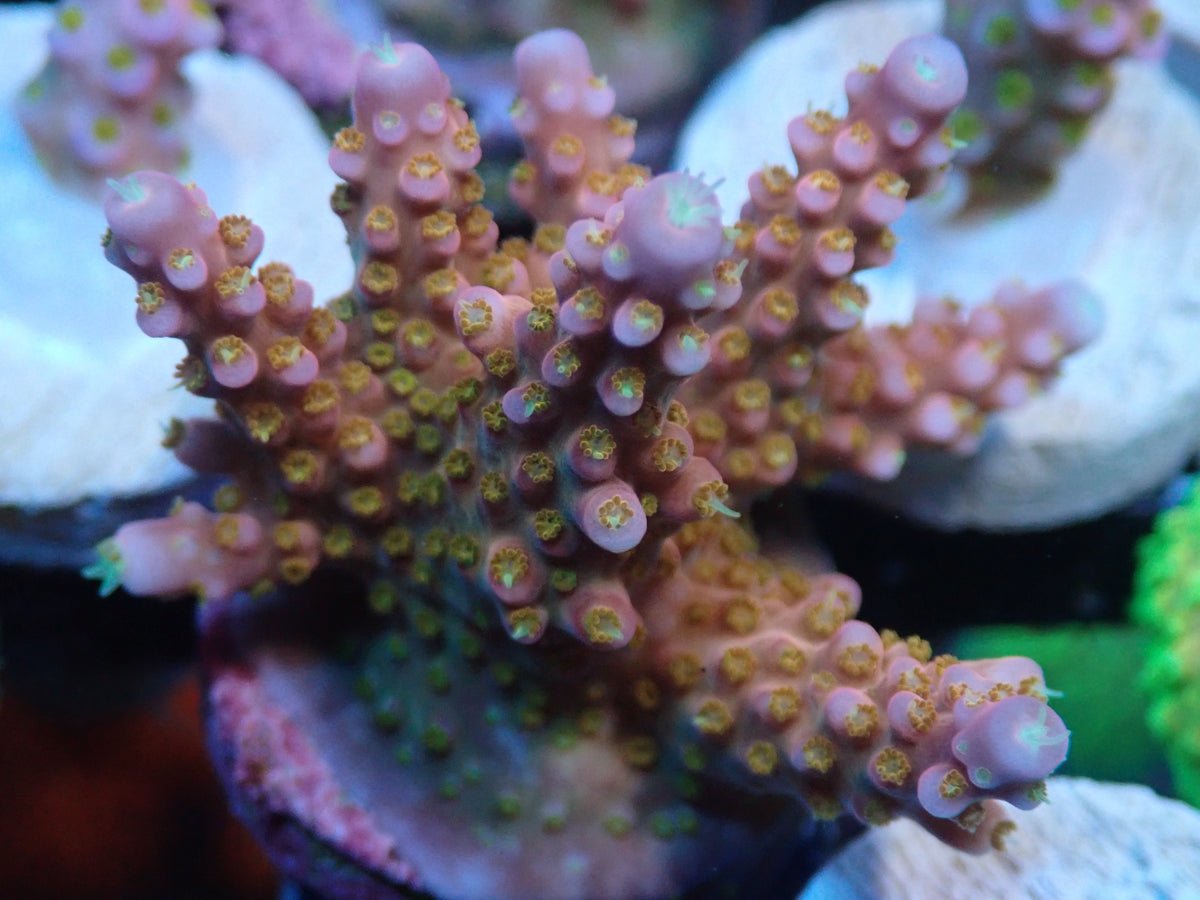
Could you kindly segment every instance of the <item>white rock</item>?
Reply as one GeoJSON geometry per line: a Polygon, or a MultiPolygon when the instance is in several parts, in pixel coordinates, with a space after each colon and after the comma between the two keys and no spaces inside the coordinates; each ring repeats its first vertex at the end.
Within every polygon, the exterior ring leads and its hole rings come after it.
{"type": "MultiPolygon", "coordinates": [[[[975,526],[996,529],[1048,526],[1095,515],[1122,505],[1171,477],[1200,444],[1200,227],[1200,104],[1155,64],[1125,63],[1112,104],[1094,124],[1082,149],[1065,164],[1056,186],[1035,205],[993,218],[953,219],[930,201],[915,203],[897,228],[902,243],[892,266],[863,276],[872,296],[867,322],[906,320],[918,293],[950,293],[969,303],[984,301],[997,281],[1018,276],[1032,286],[1071,277],[1097,291],[1105,309],[1107,328],[1098,342],[1070,360],[1054,390],[1024,408],[995,417],[981,453],[968,460],[915,452],[900,477],[887,485],[857,484],[855,488],[924,520],[945,527],[975,526]]],[[[906,36],[937,29],[941,12],[938,0],[862,0],[826,6],[761,40],[704,100],[683,134],[676,164],[725,182],[718,191],[729,217],[739,208],[749,173],[766,162],[792,162],[783,131],[790,117],[812,105],[844,112],[841,80],[858,61],[882,62],[890,48],[906,36]]]]}
{"type": "MultiPolygon", "coordinates": [[[[51,9],[30,5],[0,9],[0,164],[5,176],[0,198],[0,482],[0,507],[60,508],[90,496],[132,495],[168,487],[188,474],[159,443],[170,417],[208,414],[212,405],[173,387],[172,369],[184,354],[181,342],[146,338],[134,323],[133,279],[105,261],[98,240],[106,225],[98,204],[58,189],[39,169],[13,111],[11,99],[43,64],[51,9]]],[[[328,196],[336,180],[325,163],[329,145],[309,111],[287,85],[257,61],[208,52],[187,59],[184,71],[196,90],[191,167],[181,176],[200,184],[218,215],[235,212],[249,215],[267,231],[263,260],[289,261],[323,298],[345,289],[353,274],[340,221],[329,211],[328,196]]]]}
{"type": "Polygon", "coordinates": [[[973,857],[946,845],[912,822],[905,819],[867,832],[845,848],[810,881],[798,900],[1061,900],[1200,900],[1200,812],[1179,801],[1164,799],[1145,786],[1102,783],[1082,778],[1059,777],[1049,780],[1050,801],[1029,812],[1013,812],[1016,830],[1006,837],[1004,850],[973,857]]]}

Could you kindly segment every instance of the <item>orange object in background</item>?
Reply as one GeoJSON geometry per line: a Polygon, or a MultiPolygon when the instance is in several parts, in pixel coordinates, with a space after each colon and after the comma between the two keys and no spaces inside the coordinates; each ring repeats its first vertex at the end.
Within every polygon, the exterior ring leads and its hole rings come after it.
{"type": "Polygon", "coordinates": [[[66,724],[44,714],[9,692],[0,701],[0,895],[16,900],[127,900],[225,898],[229,900],[266,900],[276,895],[278,876],[230,811],[204,748],[198,680],[192,674],[151,706],[124,711],[94,722],[66,724]]]}

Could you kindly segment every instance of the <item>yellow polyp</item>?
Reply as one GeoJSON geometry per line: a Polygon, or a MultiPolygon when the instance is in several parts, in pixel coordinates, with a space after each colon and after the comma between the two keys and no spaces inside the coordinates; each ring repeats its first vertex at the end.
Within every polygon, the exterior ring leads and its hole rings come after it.
{"type": "Polygon", "coordinates": [[[312,565],[307,558],[298,556],[284,558],[280,563],[278,569],[280,577],[289,584],[298,585],[308,578],[312,571],[312,565]]]}
{"type": "Polygon", "coordinates": [[[339,559],[347,557],[354,549],[356,541],[353,531],[345,525],[335,525],[327,532],[322,541],[322,551],[328,558],[339,559]]]}
{"type": "Polygon", "coordinates": [[[432,559],[441,559],[445,554],[450,534],[443,528],[433,528],[423,536],[421,546],[421,553],[432,559]]]}
{"type": "Polygon", "coordinates": [[[801,698],[798,692],[792,686],[783,686],[772,690],[768,702],[768,713],[775,722],[781,725],[792,721],[799,715],[801,698]]]}
{"type": "Polygon", "coordinates": [[[333,336],[337,329],[337,318],[326,308],[316,308],[311,313],[306,324],[304,335],[305,342],[318,347],[323,345],[333,336]]]}
{"type": "Polygon", "coordinates": [[[534,531],[540,541],[552,542],[562,534],[566,524],[564,516],[556,509],[549,508],[539,510],[534,517],[534,531]]]}
{"type": "Polygon", "coordinates": [[[384,205],[375,205],[364,218],[363,225],[368,232],[379,233],[386,233],[397,227],[397,219],[394,212],[388,207],[384,205]]]}
{"type": "Polygon", "coordinates": [[[604,527],[610,530],[619,530],[629,523],[633,518],[633,511],[629,503],[622,497],[617,494],[602,503],[597,511],[597,521],[604,527]]]}
{"type": "Polygon", "coordinates": [[[214,527],[214,536],[218,545],[225,549],[232,549],[237,545],[240,533],[240,527],[236,516],[226,514],[219,516],[214,527]]]}
{"type": "Polygon", "coordinates": [[[660,687],[653,679],[646,677],[635,680],[632,693],[634,701],[639,708],[648,711],[655,711],[661,704],[662,696],[660,687]]]}
{"type": "Polygon", "coordinates": [[[846,618],[846,612],[844,604],[834,597],[824,596],[811,606],[805,613],[804,620],[808,629],[817,637],[826,638],[832,635],[844,622],[846,618]]]}
{"type": "Polygon", "coordinates": [[[392,558],[405,557],[411,555],[415,543],[413,534],[407,529],[399,526],[393,526],[384,532],[380,540],[380,545],[386,555],[392,558]]]}
{"type": "Polygon", "coordinates": [[[473,122],[469,122],[466,126],[457,130],[453,137],[453,141],[456,148],[463,152],[469,152],[475,149],[479,143],[479,136],[477,131],[473,122]]]}
{"type": "Polygon", "coordinates": [[[479,487],[480,496],[486,503],[498,503],[507,499],[509,495],[509,485],[507,477],[503,473],[496,471],[491,471],[486,473],[481,477],[479,487]]]}
{"type": "Polygon", "coordinates": [[[137,60],[137,54],[133,48],[125,44],[118,44],[110,48],[105,57],[107,64],[116,71],[125,71],[133,67],[137,60]]]}
{"type": "Polygon", "coordinates": [[[783,568],[778,573],[780,584],[790,596],[790,600],[794,601],[804,599],[809,593],[811,588],[809,580],[800,571],[789,568],[783,568]]]}
{"type": "Polygon", "coordinates": [[[720,670],[723,676],[732,684],[736,685],[744,683],[753,677],[757,669],[757,659],[752,651],[744,647],[734,647],[726,650],[722,655],[720,663],[720,670]]]}
{"type": "Polygon", "coordinates": [[[80,7],[72,5],[62,7],[57,16],[57,20],[58,24],[64,31],[71,32],[77,31],[83,24],[85,20],[84,11],[80,7]]]}
{"type": "Polygon", "coordinates": [[[1012,685],[1001,682],[994,685],[988,690],[987,695],[988,699],[992,701],[997,701],[1006,697],[1016,695],[1016,689],[1012,685]]]}
{"type": "Polygon", "coordinates": [[[361,151],[365,144],[365,135],[354,126],[348,126],[339,130],[334,137],[334,147],[342,152],[355,153],[361,151]]]}
{"type": "Polygon", "coordinates": [[[435,153],[429,152],[415,155],[406,166],[406,171],[417,178],[424,180],[435,178],[443,169],[441,162],[435,153]]]}
{"type": "Polygon", "coordinates": [[[763,297],[762,304],[764,311],[784,325],[790,324],[798,316],[799,310],[797,297],[792,292],[779,288],[768,291],[763,297]]]}
{"type": "Polygon", "coordinates": [[[780,245],[784,247],[793,247],[801,241],[802,233],[800,227],[790,216],[780,214],[773,217],[767,225],[767,230],[773,239],[780,245]]]}
{"type": "Polygon", "coordinates": [[[870,646],[864,643],[846,646],[838,655],[836,663],[838,668],[848,676],[857,678],[865,676],[874,672],[879,661],[879,656],[870,646]]]}
{"type": "Polygon", "coordinates": [[[895,172],[886,170],[880,172],[874,179],[875,185],[888,196],[901,199],[907,198],[910,187],[909,182],[895,172]]]}
{"type": "Polygon", "coordinates": [[[651,736],[636,736],[623,741],[620,747],[621,756],[625,763],[631,767],[646,770],[652,769],[658,759],[659,750],[656,742],[651,736]]]}
{"type": "Polygon", "coordinates": [[[363,355],[363,361],[375,371],[384,371],[394,364],[396,356],[395,346],[389,342],[373,341],[364,348],[363,355]]]}
{"type": "Polygon", "coordinates": [[[875,138],[869,126],[862,120],[854,122],[850,127],[849,132],[851,138],[857,143],[864,146],[875,138]]]}
{"type": "Polygon", "coordinates": [[[610,385],[617,394],[626,399],[634,399],[643,397],[646,379],[645,373],[639,368],[634,366],[621,367],[610,377],[610,385]]]}
{"type": "Polygon", "coordinates": [[[724,330],[718,341],[718,347],[722,355],[730,362],[740,362],[748,357],[752,348],[752,342],[745,330],[739,327],[733,327],[724,330]]]}
{"type": "Polygon", "coordinates": [[[856,242],[855,234],[848,228],[844,227],[825,231],[821,235],[819,240],[822,246],[833,252],[850,252],[854,249],[856,242]]]}
{"type": "Polygon", "coordinates": [[[657,442],[653,447],[651,453],[651,459],[657,471],[665,473],[673,472],[684,466],[689,458],[686,445],[681,439],[668,437],[657,442]]]}
{"type": "Polygon", "coordinates": [[[370,443],[373,438],[373,429],[371,420],[361,416],[347,417],[342,423],[338,433],[338,443],[340,448],[344,450],[360,449],[370,443]]]}
{"type": "Polygon", "coordinates": [[[269,443],[281,430],[286,420],[283,410],[274,403],[261,402],[248,404],[242,411],[243,422],[248,433],[254,440],[264,444],[269,443]]]}
{"type": "Polygon", "coordinates": [[[741,635],[745,635],[753,631],[758,627],[761,611],[759,605],[748,597],[743,596],[732,599],[726,608],[723,618],[726,627],[735,633],[741,635]]]}
{"type": "Polygon", "coordinates": [[[686,691],[695,687],[699,682],[703,674],[703,668],[699,657],[693,653],[685,653],[672,657],[668,664],[668,673],[674,686],[681,691],[686,691]]]}
{"type": "Polygon", "coordinates": [[[582,621],[585,638],[594,645],[607,645],[624,642],[625,636],[618,614],[611,608],[597,605],[592,607],[584,616],[582,621]]]}
{"type": "Polygon", "coordinates": [[[853,711],[847,713],[843,719],[842,725],[848,735],[855,738],[867,738],[874,734],[879,724],[879,710],[874,704],[862,703],[855,706],[853,711]]]}
{"type": "Polygon", "coordinates": [[[786,674],[796,676],[803,672],[807,662],[806,656],[801,648],[793,645],[781,649],[776,661],[777,667],[786,674]]]}
{"type": "Polygon", "coordinates": [[[329,411],[336,407],[338,400],[338,392],[336,387],[333,383],[326,380],[316,380],[306,388],[301,399],[301,409],[306,415],[315,416],[329,411]]]}
{"type": "Polygon", "coordinates": [[[986,818],[987,810],[980,801],[975,801],[960,813],[950,819],[968,832],[973,833],[986,818]]]}
{"type": "Polygon", "coordinates": [[[764,168],[760,173],[760,180],[764,188],[772,195],[781,196],[791,191],[795,183],[795,178],[783,165],[772,165],[764,168]]]}
{"type": "Polygon", "coordinates": [[[580,434],[578,443],[580,449],[586,457],[597,460],[608,460],[616,449],[616,442],[610,431],[596,425],[588,425],[580,434]]]}
{"type": "Polygon", "coordinates": [[[553,480],[556,470],[555,463],[551,457],[540,451],[536,451],[525,456],[521,463],[521,469],[534,484],[545,484],[553,480]]]}
{"type": "Polygon", "coordinates": [[[816,134],[823,135],[830,133],[833,129],[839,120],[832,115],[832,113],[826,110],[815,110],[808,113],[805,117],[805,121],[809,128],[816,134]]]}
{"type": "Polygon", "coordinates": [[[241,295],[255,280],[253,275],[246,266],[235,266],[227,269],[220,274],[213,285],[222,299],[229,299],[241,295]]]}
{"type": "Polygon", "coordinates": [[[474,462],[469,452],[461,448],[455,448],[448,453],[443,463],[443,469],[449,479],[456,481],[464,481],[471,477],[474,471],[474,462]]]}
{"type": "MultiPolygon", "coordinates": [[[[569,343],[565,343],[553,348],[552,359],[555,370],[561,377],[568,378],[575,374],[581,368],[581,361],[573,346],[569,343]]],[[[530,316],[539,310],[531,311],[530,316]]]]}
{"type": "Polygon", "coordinates": [[[578,585],[578,574],[571,570],[560,568],[555,568],[551,574],[551,586],[556,590],[564,594],[572,592],[578,585]]]}
{"type": "Polygon", "coordinates": [[[347,497],[349,509],[354,515],[366,518],[372,517],[380,513],[385,507],[385,499],[383,493],[379,488],[372,485],[368,485],[353,489],[347,497]]]}
{"type": "Polygon", "coordinates": [[[620,115],[612,115],[608,121],[608,128],[611,134],[618,137],[633,137],[636,131],[636,120],[620,115]]]}
{"type": "Polygon", "coordinates": [[[867,307],[867,296],[865,291],[862,287],[847,279],[842,279],[835,283],[830,291],[829,298],[834,307],[842,312],[856,314],[860,313],[867,307]]]}
{"type": "Polygon", "coordinates": [[[756,468],[756,462],[754,454],[746,448],[735,448],[729,452],[721,463],[721,467],[733,480],[745,480],[750,478],[754,475],[756,468]]]}
{"type": "Polygon", "coordinates": [[[559,137],[552,142],[550,150],[553,154],[565,157],[574,157],[582,155],[584,149],[583,142],[576,136],[567,134],[559,137]]]}
{"type": "Polygon", "coordinates": [[[474,565],[478,560],[480,550],[478,542],[470,535],[458,534],[452,537],[447,547],[450,558],[461,568],[466,568],[474,565]]]}
{"type": "Polygon", "coordinates": [[[712,736],[721,736],[726,734],[731,730],[733,723],[733,717],[728,707],[723,701],[713,698],[704,702],[692,720],[693,725],[704,734],[712,736]]]}
{"type": "Polygon", "coordinates": [[[351,360],[344,364],[339,373],[339,380],[343,388],[351,395],[362,393],[369,386],[372,380],[372,373],[370,368],[363,362],[356,360],[351,360]]]}
{"type": "Polygon", "coordinates": [[[267,359],[272,368],[276,371],[281,371],[294,365],[301,360],[305,349],[299,339],[291,336],[284,336],[267,348],[267,359]]]}
{"type": "Polygon", "coordinates": [[[836,748],[831,740],[823,735],[815,735],[803,745],[802,750],[805,763],[810,769],[823,774],[829,772],[837,760],[836,748]]]}
{"type": "Polygon", "coordinates": [[[821,670],[813,673],[810,679],[810,685],[814,691],[823,693],[827,692],[838,686],[839,682],[834,674],[827,670],[821,670]]]}
{"type": "MultiPolygon", "coordinates": [[[[537,227],[532,237],[532,245],[543,254],[550,255],[563,249],[565,242],[565,229],[560,223],[546,223],[537,227]]],[[[548,288],[541,288],[540,291],[553,290],[548,288]]],[[[538,306],[538,301],[533,299],[534,304],[538,306]]]]}
{"type": "Polygon", "coordinates": [[[140,311],[148,315],[152,314],[162,307],[166,300],[165,292],[161,284],[157,282],[146,282],[138,286],[136,302],[140,311]]]}
{"type": "Polygon", "coordinates": [[[766,741],[756,741],[750,745],[745,754],[745,761],[747,766],[754,774],[765,777],[773,774],[778,764],[778,751],[772,744],[766,741]]]}
{"type": "Polygon", "coordinates": [[[469,337],[482,333],[490,328],[493,322],[493,312],[490,304],[484,299],[477,299],[460,305],[458,317],[459,330],[464,337],[469,337]]]}
{"type": "Polygon", "coordinates": [[[189,248],[176,248],[170,254],[168,258],[168,266],[178,271],[183,271],[195,266],[195,252],[189,248]]]}
{"type": "Polygon", "coordinates": [[[524,607],[510,612],[507,617],[508,629],[511,636],[517,640],[538,639],[544,631],[544,624],[536,610],[530,607],[524,607]]]}
{"type": "Polygon", "coordinates": [[[729,486],[722,481],[710,481],[702,484],[694,491],[692,499],[693,508],[705,519],[718,513],[733,518],[738,518],[740,514],[728,507],[724,502],[724,498],[728,496],[729,486]]]}
{"type": "Polygon", "coordinates": [[[489,562],[489,576],[509,590],[528,573],[530,564],[529,556],[525,551],[517,547],[504,547],[494,552],[489,562]]]}
{"type": "Polygon", "coordinates": [[[584,287],[574,293],[569,302],[577,315],[585,321],[597,321],[605,316],[605,305],[602,295],[594,287],[584,287]]]}
{"type": "Polygon", "coordinates": [[[886,747],[877,754],[874,764],[874,769],[877,776],[886,783],[898,787],[903,785],[912,771],[912,766],[907,756],[901,751],[894,747],[886,747]]]}
{"type": "Polygon", "coordinates": [[[485,357],[484,362],[485,367],[490,374],[498,378],[505,378],[516,369],[516,358],[514,353],[506,348],[499,348],[492,351],[485,357]]]}
{"type": "Polygon", "coordinates": [[[360,279],[360,283],[364,289],[373,294],[379,296],[385,295],[393,291],[398,286],[399,278],[397,269],[390,264],[378,261],[371,261],[364,267],[360,279]]]}
{"type": "Polygon", "coordinates": [[[314,482],[320,471],[319,462],[315,453],[309,450],[297,449],[288,452],[280,462],[280,470],[289,484],[298,487],[308,485],[314,482]]]}
{"type": "Polygon", "coordinates": [[[526,417],[531,417],[549,410],[551,403],[551,394],[546,385],[540,382],[532,382],[523,390],[521,399],[524,404],[524,413],[526,417]]]}
{"type": "Polygon", "coordinates": [[[937,715],[935,706],[927,699],[918,696],[909,701],[905,711],[906,718],[913,729],[922,734],[927,733],[936,721],[937,715]]]}

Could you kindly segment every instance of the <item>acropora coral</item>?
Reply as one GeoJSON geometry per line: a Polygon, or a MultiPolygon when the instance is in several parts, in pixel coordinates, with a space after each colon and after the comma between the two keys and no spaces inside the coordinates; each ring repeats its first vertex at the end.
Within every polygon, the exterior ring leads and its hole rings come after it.
{"type": "Polygon", "coordinates": [[[500,239],[476,172],[481,142],[435,61],[421,46],[386,42],[359,62],[351,124],[336,135],[329,163],[341,181],[331,196],[357,267],[352,287],[324,305],[286,263],[255,264],[265,236],[246,216],[215,214],[200,188],[148,170],[115,181],[106,202],[106,256],[136,279],[137,321],[149,335],[182,339],[181,385],[218,402],[216,418],[172,423],[165,444],[195,470],[226,476],[211,505],[179,502],[167,518],[129,523],[103,544],[93,575],[137,594],[199,595],[213,751],[236,805],[286,872],[332,896],[399,896],[406,887],[449,898],[671,897],[745,867],[801,839],[800,822],[851,814],[870,825],[909,816],[950,844],[975,852],[1001,845],[1010,828],[1000,800],[1026,810],[1045,799],[1044,779],[1065,758],[1069,739],[1036,663],[1020,657],[963,662],[855,619],[861,595],[849,577],[801,568],[793,546],[760,546],[747,521],[748,502],[794,479],[841,467],[889,478],[913,441],[965,452],[979,440],[987,412],[1019,403],[1051,381],[1062,359],[1096,334],[1096,312],[1080,288],[1001,286],[992,301],[967,312],[945,298],[923,303],[910,325],[866,330],[859,321],[868,296],[851,275],[892,257],[892,224],[910,199],[933,188],[955,149],[945,122],[967,90],[959,49],[936,35],[903,41],[881,67],[862,65],[847,77],[848,114],[811,110],[788,126],[797,169],[770,165],[754,176],[740,220],[728,228],[709,185],[688,173],[656,176],[630,162],[635,130],[573,33],[555,30],[530,37],[515,52],[520,93],[512,112],[528,151],[509,182],[513,198],[539,222],[529,239],[500,239]],[[329,590],[329,575],[359,593],[329,590]]]}

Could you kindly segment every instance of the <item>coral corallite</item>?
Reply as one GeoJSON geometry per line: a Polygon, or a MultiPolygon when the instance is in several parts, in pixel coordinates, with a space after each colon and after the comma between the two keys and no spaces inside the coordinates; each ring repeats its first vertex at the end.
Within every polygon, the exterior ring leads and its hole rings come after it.
{"type": "Polygon", "coordinates": [[[332,195],[357,265],[354,286],[322,307],[286,264],[254,266],[264,236],[247,218],[214,214],[200,189],[148,171],[117,182],[106,202],[108,258],[135,277],[142,329],[187,345],[179,376],[190,390],[217,400],[218,418],[177,423],[166,442],[185,463],[229,477],[208,508],[183,502],[166,518],[128,524],[102,546],[96,574],[139,594],[199,594],[214,753],[236,804],[285,871],[334,897],[393,897],[409,886],[443,898],[657,898],[787,861],[808,818],[915,819],[948,842],[976,852],[999,844],[1008,828],[997,801],[1032,808],[1069,743],[1035,663],[1018,658],[963,663],[857,620],[858,586],[841,574],[806,572],[761,552],[738,506],[797,475],[837,465],[890,475],[909,441],[969,448],[988,410],[1010,405],[1052,378],[1061,357],[1090,339],[1087,301],[1074,288],[1007,289],[968,316],[946,301],[928,306],[912,326],[867,331],[858,320],[866,295],[851,273],[886,261],[904,201],[932,184],[952,153],[944,121],[966,91],[962,58],[949,42],[928,36],[904,42],[884,65],[851,73],[847,117],[811,111],[790,128],[798,172],[772,166],[756,176],[739,225],[726,229],[712,191],[697,177],[650,174],[628,162],[633,131],[573,34],[547,31],[519,48],[517,122],[530,150],[513,175],[514,196],[540,219],[531,239],[503,241],[482,201],[478,135],[430,54],[416,45],[383,46],[360,63],[352,124],[337,135],[329,162],[342,181],[332,195]]]}

